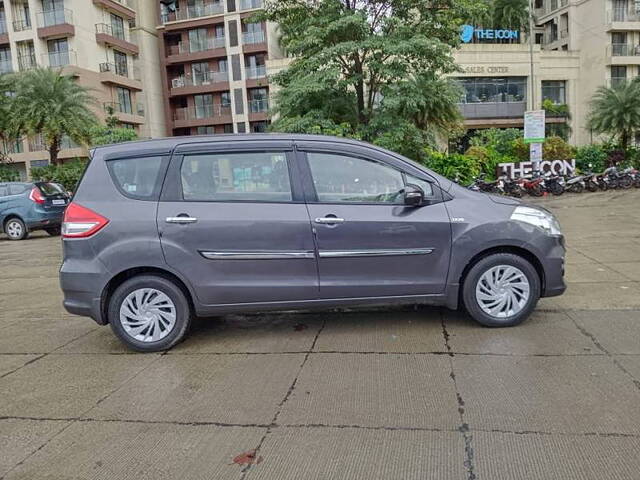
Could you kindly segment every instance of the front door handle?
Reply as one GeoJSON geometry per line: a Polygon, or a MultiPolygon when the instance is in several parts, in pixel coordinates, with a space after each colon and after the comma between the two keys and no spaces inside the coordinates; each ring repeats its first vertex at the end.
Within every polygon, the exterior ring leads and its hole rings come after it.
{"type": "Polygon", "coordinates": [[[182,224],[187,224],[196,223],[198,218],[186,216],[178,216],[176,217],[167,217],[165,221],[167,222],[165,223],[182,224]]]}
{"type": "Polygon", "coordinates": [[[331,216],[326,216],[328,217],[317,218],[315,219],[315,223],[320,224],[340,224],[345,222],[345,219],[331,216]]]}

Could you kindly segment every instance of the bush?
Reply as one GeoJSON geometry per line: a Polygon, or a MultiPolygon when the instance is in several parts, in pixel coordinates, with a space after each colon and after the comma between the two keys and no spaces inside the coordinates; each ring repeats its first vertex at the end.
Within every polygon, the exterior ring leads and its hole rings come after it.
{"type": "Polygon", "coordinates": [[[476,176],[480,173],[481,167],[477,159],[471,156],[456,153],[448,154],[429,150],[426,152],[427,158],[424,165],[435,172],[452,180],[458,180],[461,184],[471,183],[476,176]]]}
{"type": "Polygon", "coordinates": [[[596,172],[602,172],[605,168],[607,154],[601,146],[597,145],[586,145],[588,146],[579,147],[576,152],[575,159],[576,157],[576,167],[583,172],[590,170],[596,172]]]}
{"type": "Polygon", "coordinates": [[[543,160],[572,160],[575,156],[575,148],[567,143],[566,141],[561,138],[556,136],[547,138],[543,145],[543,160]]]}
{"type": "Polygon", "coordinates": [[[68,191],[74,191],[86,167],[87,162],[81,159],[77,159],[73,161],[59,165],[49,165],[42,167],[35,167],[31,168],[31,175],[34,181],[43,181],[52,182],[60,184],[68,191]]]}
{"type": "Polygon", "coordinates": [[[19,172],[14,169],[6,164],[0,164],[0,182],[6,182],[19,181],[20,177],[19,172]]]}
{"type": "Polygon", "coordinates": [[[488,149],[493,149],[499,154],[513,156],[514,142],[523,137],[523,131],[518,129],[502,129],[492,128],[479,131],[470,141],[471,146],[482,146],[488,149]]]}

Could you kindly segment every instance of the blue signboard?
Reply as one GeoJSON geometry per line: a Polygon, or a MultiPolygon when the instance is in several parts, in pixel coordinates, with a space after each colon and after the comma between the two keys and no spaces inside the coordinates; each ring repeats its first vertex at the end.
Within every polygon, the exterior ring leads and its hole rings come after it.
{"type": "Polygon", "coordinates": [[[517,40],[519,37],[519,30],[501,29],[485,29],[466,24],[461,27],[461,32],[460,36],[463,43],[469,43],[475,38],[480,41],[485,40],[517,40]]]}

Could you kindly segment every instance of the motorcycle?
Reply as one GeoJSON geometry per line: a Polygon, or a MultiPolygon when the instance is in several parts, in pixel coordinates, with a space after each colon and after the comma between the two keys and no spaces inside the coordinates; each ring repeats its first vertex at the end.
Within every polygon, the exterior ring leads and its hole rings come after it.
{"type": "Polygon", "coordinates": [[[522,182],[518,179],[512,179],[505,174],[499,177],[498,182],[498,187],[501,193],[518,198],[522,198],[524,191],[521,185],[522,182]]]}
{"type": "Polygon", "coordinates": [[[607,168],[603,174],[603,177],[607,180],[609,184],[609,188],[618,188],[627,189],[633,187],[633,181],[631,175],[628,173],[618,171],[616,165],[611,167],[607,168]]]}
{"type": "MultiPolygon", "coordinates": [[[[585,190],[586,186],[585,176],[581,175],[577,175],[569,178],[565,182],[566,186],[565,188],[567,192],[576,193],[581,193],[585,190]]],[[[596,188],[597,190],[597,185],[596,188]]]]}
{"type": "Polygon", "coordinates": [[[539,172],[534,172],[531,178],[523,179],[522,186],[527,193],[536,197],[544,196],[545,190],[544,177],[541,176],[539,172]]]}
{"type": "Polygon", "coordinates": [[[599,190],[599,186],[597,176],[596,174],[590,171],[584,173],[583,179],[586,189],[591,192],[595,192],[599,190]]]}
{"type": "Polygon", "coordinates": [[[546,191],[552,194],[557,196],[562,195],[565,191],[565,181],[561,176],[548,172],[545,175],[544,183],[546,188],[546,191]]]}
{"type": "Polygon", "coordinates": [[[490,182],[486,182],[484,179],[486,174],[482,173],[474,179],[474,180],[467,188],[474,191],[479,191],[487,193],[500,193],[498,183],[498,181],[490,182]]]}

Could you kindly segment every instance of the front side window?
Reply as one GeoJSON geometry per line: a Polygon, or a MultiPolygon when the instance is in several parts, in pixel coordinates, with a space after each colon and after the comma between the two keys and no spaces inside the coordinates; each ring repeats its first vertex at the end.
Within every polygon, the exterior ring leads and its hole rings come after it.
{"type": "Polygon", "coordinates": [[[184,201],[244,201],[267,202],[282,202],[291,201],[292,197],[287,160],[284,152],[250,152],[245,153],[221,153],[185,156],[181,168],[181,177],[184,201]]]}
{"type": "Polygon", "coordinates": [[[403,203],[404,180],[401,172],[381,163],[360,158],[328,153],[308,153],[307,156],[317,196],[319,202],[330,203],[378,203],[399,204],[403,203]]]}
{"type": "Polygon", "coordinates": [[[130,197],[143,200],[150,200],[156,198],[159,190],[159,176],[162,164],[162,157],[143,157],[141,158],[133,158],[113,160],[107,161],[107,165],[113,180],[122,193],[130,197]]]}

